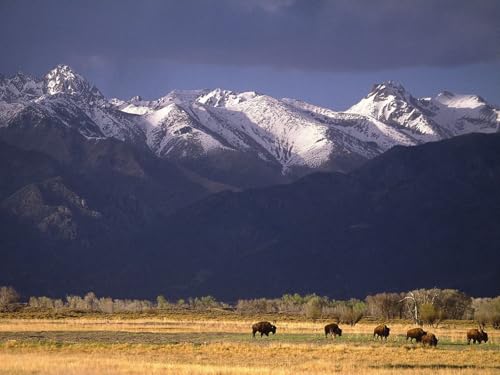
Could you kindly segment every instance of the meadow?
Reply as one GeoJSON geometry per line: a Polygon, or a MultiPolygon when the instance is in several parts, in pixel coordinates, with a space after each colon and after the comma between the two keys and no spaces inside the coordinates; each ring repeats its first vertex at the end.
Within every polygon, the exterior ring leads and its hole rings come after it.
{"type": "Polygon", "coordinates": [[[387,342],[373,339],[373,329],[378,322],[365,320],[352,327],[343,324],[343,337],[325,339],[323,329],[327,321],[322,320],[314,321],[296,317],[270,316],[263,317],[274,322],[278,328],[276,335],[252,338],[250,325],[262,317],[233,314],[221,311],[209,314],[166,314],[162,316],[134,315],[84,315],[77,317],[36,318],[32,316],[0,315],[0,374],[38,374],[61,375],[106,374],[111,375],[134,374],[283,374],[318,374],[331,373],[354,374],[427,374],[431,371],[435,374],[500,374],[500,331],[489,328],[489,343],[479,345],[467,345],[465,335],[466,329],[476,327],[472,321],[445,321],[439,328],[423,327],[439,336],[438,348],[423,347],[419,344],[406,342],[405,331],[414,326],[408,321],[387,322],[392,331],[387,342]]]}

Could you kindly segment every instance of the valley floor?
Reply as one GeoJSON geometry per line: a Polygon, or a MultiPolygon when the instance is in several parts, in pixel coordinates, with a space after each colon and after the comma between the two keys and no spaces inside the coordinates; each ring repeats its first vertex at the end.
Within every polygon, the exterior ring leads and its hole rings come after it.
{"type": "Polygon", "coordinates": [[[391,334],[387,342],[375,341],[371,335],[376,323],[362,322],[354,327],[343,326],[343,336],[336,339],[325,339],[323,332],[324,321],[276,320],[278,330],[276,336],[251,338],[250,327],[254,319],[224,317],[220,319],[198,316],[168,316],[129,319],[109,318],[20,319],[0,316],[0,374],[27,374],[72,375],[95,374],[117,375],[144,374],[178,374],[183,375],[214,374],[318,374],[331,373],[354,374],[426,374],[430,371],[435,374],[500,374],[500,331],[488,330],[490,339],[487,344],[467,345],[464,332],[472,325],[461,322],[445,322],[439,329],[424,327],[439,336],[438,348],[424,348],[419,344],[405,342],[405,332],[412,324],[401,322],[391,324],[391,334]]]}

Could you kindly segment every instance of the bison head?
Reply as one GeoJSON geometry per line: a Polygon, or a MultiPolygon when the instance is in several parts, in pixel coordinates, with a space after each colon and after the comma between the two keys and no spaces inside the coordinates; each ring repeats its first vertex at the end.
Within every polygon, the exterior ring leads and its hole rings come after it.
{"type": "Polygon", "coordinates": [[[486,332],[482,331],[481,330],[481,335],[484,342],[486,343],[488,340],[488,334],[486,332]]]}
{"type": "Polygon", "coordinates": [[[271,331],[273,334],[273,336],[276,332],[276,326],[275,325],[271,325],[271,331]]]}
{"type": "Polygon", "coordinates": [[[337,334],[340,336],[342,336],[342,329],[338,328],[338,330],[337,334]]]}

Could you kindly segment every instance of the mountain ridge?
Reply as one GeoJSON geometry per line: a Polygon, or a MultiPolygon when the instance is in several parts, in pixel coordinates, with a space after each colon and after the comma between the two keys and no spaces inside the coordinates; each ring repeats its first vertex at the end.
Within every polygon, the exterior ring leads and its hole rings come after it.
{"type": "Polygon", "coordinates": [[[499,132],[500,112],[481,98],[444,92],[434,98],[416,99],[399,84],[390,81],[376,85],[368,95],[345,112],[338,112],[293,99],[278,99],[251,91],[240,93],[221,89],[175,90],[156,100],[143,100],[139,96],[128,100],[106,99],[98,89],[66,65],[59,65],[39,80],[20,73],[12,77],[0,79],[0,128],[12,128],[26,123],[25,118],[32,117],[73,128],[89,139],[115,138],[143,149],[148,149],[159,158],[165,158],[206,179],[242,188],[288,182],[313,171],[348,171],[397,145],[414,145],[472,132],[499,132]]]}

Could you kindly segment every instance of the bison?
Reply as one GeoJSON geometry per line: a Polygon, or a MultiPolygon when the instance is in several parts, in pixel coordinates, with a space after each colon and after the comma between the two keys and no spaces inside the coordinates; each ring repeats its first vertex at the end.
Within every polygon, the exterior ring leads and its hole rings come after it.
{"type": "Polygon", "coordinates": [[[410,337],[410,341],[411,343],[414,338],[416,341],[417,342],[421,342],[422,336],[426,335],[426,332],[421,328],[414,328],[409,330],[408,329],[406,339],[407,341],[410,337]]]}
{"type": "Polygon", "coordinates": [[[467,338],[468,344],[470,344],[471,339],[475,345],[477,341],[480,345],[483,340],[486,343],[488,341],[488,337],[487,333],[482,330],[474,329],[472,329],[467,332],[467,338]]]}
{"type": "Polygon", "coordinates": [[[267,321],[261,321],[263,322],[259,322],[252,325],[252,329],[253,337],[255,337],[256,332],[260,332],[261,336],[261,338],[264,334],[269,337],[269,333],[272,332],[274,336],[276,332],[276,326],[267,321]]]}
{"type": "Polygon", "coordinates": [[[373,336],[378,338],[387,340],[387,336],[388,337],[390,332],[390,328],[385,325],[378,325],[374,330],[374,334],[373,336]]]}
{"type": "Polygon", "coordinates": [[[327,335],[329,334],[333,336],[334,337],[338,336],[342,336],[342,330],[336,323],[332,323],[327,325],[324,327],[325,334],[325,337],[329,336],[327,335]]]}
{"type": "Polygon", "coordinates": [[[425,347],[426,345],[433,346],[437,346],[438,340],[434,334],[430,333],[425,333],[421,338],[422,343],[425,347]]]}

